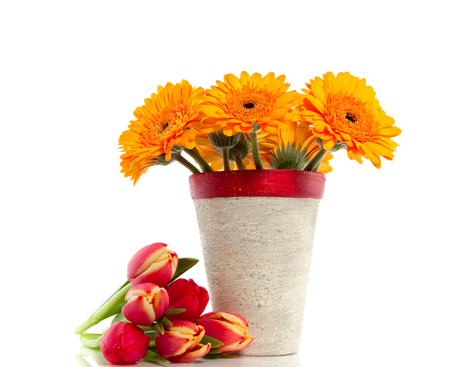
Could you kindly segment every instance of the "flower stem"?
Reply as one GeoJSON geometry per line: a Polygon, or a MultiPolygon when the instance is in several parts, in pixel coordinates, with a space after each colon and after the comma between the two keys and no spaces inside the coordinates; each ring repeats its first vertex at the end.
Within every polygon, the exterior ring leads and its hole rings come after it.
{"type": "Polygon", "coordinates": [[[124,304],[126,303],[124,299],[126,294],[131,288],[131,284],[127,284],[115,294],[96,311],[85,321],[81,324],[75,329],[75,334],[79,335],[93,326],[97,324],[101,321],[120,312],[124,304]]]}
{"type": "Polygon", "coordinates": [[[174,160],[178,161],[180,163],[187,168],[194,174],[201,173],[196,167],[183,157],[182,158],[181,154],[176,155],[178,156],[174,156],[174,160]]]}
{"type": "Polygon", "coordinates": [[[213,170],[209,165],[201,156],[197,149],[194,147],[193,149],[189,149],[183,148],[184,151],[193,158],[198,163],[201,168],[203,172],[212,172],[213,170]]]}
{"type": "Polygon", "coordinates": [[[231,169],[230,165],[229,156],[229,148],[222,148],[222,155],[224,166],[224,170],[227,171],[231,169]]]}
{"type": "Polygon", "coordinates": [[[252,131],[248,134],[250,135],[252,148],[253,158],[255,165],[256,169],[264,169],[261,158],[257,139],[257,133],[256,131],[252,131]]]}
{"type": "Polygon", "coordinates": [[[310,160],[308,164],[305,166],[304,171],[310,171],[317,172],[320,165],[324,156],[326,155],[327,151],[322,148],[321,148],[314,157],[314,158],[310,160]]]}
{"type": "Polygon", "coordinates": [[[234,158],[235,160],[235,162],[239,170],[246,170],[246,166],[243,163],[241,155],[238,153],[236,153],[234,158]]]}

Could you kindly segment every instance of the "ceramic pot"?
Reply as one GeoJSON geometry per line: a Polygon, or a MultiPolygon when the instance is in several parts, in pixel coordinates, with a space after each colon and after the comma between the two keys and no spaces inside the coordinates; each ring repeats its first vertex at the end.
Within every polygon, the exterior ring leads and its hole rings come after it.
{"type": "Polygon", "coordinates": [[[298,353],[311,261],[314,235],[319,203],[324,191],[325,176],[321,173],[292,170],[244,170],[201,173],[190,176],[191,195],[195,205],[209,289],[213,310],[235,313],[245,318],[249,324],[249,333],[254,339],[249,347],[240,352],[241,355],[258,356],[272,356],[298,353]]]}

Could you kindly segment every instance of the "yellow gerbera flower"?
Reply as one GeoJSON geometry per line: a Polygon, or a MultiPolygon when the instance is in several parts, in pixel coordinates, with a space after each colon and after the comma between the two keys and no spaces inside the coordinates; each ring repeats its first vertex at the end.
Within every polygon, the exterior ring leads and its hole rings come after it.
{"type": "Polygon", "coordinates": [[[191,129],[192,125],[198,124],[198,106],[204,93],[204,88],[194,88],[187,81],[183,80],[175,85],[169,82],[164,87],[160,86],[157,89],[158,94],[152,94],[150,99],[145,99],[145,105],[134,110],[134,116],[138,119],[130,122],[129,129],[123,132],[119,139],[119,144],[124,152],[121,156],[122,173],[131,177],[135,184],[139,178],[150,166],[170,161],[172,157],[172,151],[176,146],[191,149],[195,147],[195,132],[191,129]]]}
{"type": "Polygon", "coordinates": [[[200,127],[202,132],[209,133],[223,129],[223,133],[229,137],[239,132],[251,132],[254,128],[251,124],[257,124],[265,131],[276,135],[279,126],[287,124],[286,116],[289,110],[298,104],[301,96],[295,91],[286,92],[290,84],[286,83],[284,74],[276,78],[272,71],[263,77],[256,72],[251,76],[243,70],[239,78],[232,74],[224,75],[224,82],[217,81],[217,86],[213,86],[206,91],[206,96],[200,106],[203,116],[200,127]]]}
{"type": "MultiPolygon", "coordinates": [[[[279,130],[279,146],[275,149],[273,149],[271,156],[267,159],[271,166],[276,169],[298,169],[302,170],[311,159],[316,155],[320,148],[316,141],[316,138],[308,124],[303,122],[290,121],[288,130],[279,130]]],[[[325,174],[333,170],[328,161],[334,157],[329,151],[323,158],[317,172],[325,174]]]]}
{"type": "Polygon", "coordinates": [[[366,85],[366,80],[358,78],[347,73],[340,73],[336,76],[329,71],[322,78],[317,77],[307,85],[308,89],[304,89],[305,94],[298,108],[305,121],[312,125],[314,135],[322,139],[323,149],[330,150],[339,140],[347,145],[347,153],[349,158],[362,163],[362,157],[371,160],[375,167],[381,168],[380,156],[390,160],[394,159],[393,153],[398,145],[391,138],[400,134],[402,130],[393,126],[394,119],[388,116],[381,108],[372,87],[366,85]]]}

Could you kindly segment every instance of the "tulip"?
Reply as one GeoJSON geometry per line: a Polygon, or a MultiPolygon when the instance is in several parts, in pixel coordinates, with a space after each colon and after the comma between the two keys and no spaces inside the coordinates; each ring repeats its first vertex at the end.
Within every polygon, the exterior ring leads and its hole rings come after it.
{"type": "Polygon", "coordinates": [[[148,351],[150,341],[150,337],[145,335],[144,331],[135,325],[130,323],[123,322],[119,322],[112,325],[103,335],[100,346],[103,355],[108,362],[115,364],[131,364],[145,357],[148,351]]]}
{"type": "Polygon", "coordinates": [[[211,312],[201,316],[201,317],[197,322],[198,326],[204,326],[206,335],[216,339],[223,343],[223,345],[217,348],[213,350],[219,350],[223,353],[235,352],[244,349],[252,342],[253,338],[248,333],[248,324],[245,319],[237,315],[225,312],[211,312]]]}
{"type": "Polygon", "coordinates": [[[163,316],[167,310],[169,305],[169,297],[165,289],[158,286],[152,283],[143,283],[132,287],[128,292],[125,297],[126,304],[122,307],[122,313],[125,318],[131,322],[143,326],[151,326],[155,320],[157,320],[163,316]]]}
{"type": "Polygon", "coordinates": [[[208,353],[210,349],[210,344],[203,345],[199,343],[205,334],[205,330],[202,326],[198,326],[190,321],[177,320],[172,322],[172,326],[166,327],[164,334],[157,333],[155,339],[155,347],[159,355],[163,358],[175,363],[182,362],[188,362],[202,357],[208,353]]]}
{"type": "Polygon", "coordinates": [[[127,272],[127,277],[131,282],[132,286],[142,283],[153,283],[161,287],[165,287],[176,271],[178,264],[178,257],[176,253],[167,249],[167,245],[162,243],[154,243],[143,248],[136,253],[131,259],[128,265],[127,272]]]}
{"type": "Polygon", "coordinates": [[[185,320],[195,322],[204,311],[209,300],[209,295],[206,289],[197,285],[192,279],[187,280],[185,279],[177,279],[166,287],[166,289],[169,295],[170,303],[169,308],[173,309],[176,308],[181,308],[187,310],[181,313],[170,315],[166,315],[167,318],[171,320],[185,320]]]}

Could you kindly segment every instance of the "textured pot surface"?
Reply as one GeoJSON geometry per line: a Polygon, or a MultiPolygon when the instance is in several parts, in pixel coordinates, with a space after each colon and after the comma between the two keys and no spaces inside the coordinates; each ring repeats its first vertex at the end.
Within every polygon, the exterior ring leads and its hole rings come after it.
{"type": "MultiPolygon", "coordinates": [[[[263,195],[254,197],[249,196],[206,198],[208,199],[194,198],[205,265],[213,310],[229,312],[241,315],[248,321],[250,334],[255,340],[245,349],[239,354],[253,356],[272,356],[298,353],[312,252],[314,234],[319,202],[319,198],[273,197],[263,195]]],[[[241,192],[246,191],[242,185],[241,192]]]]}

